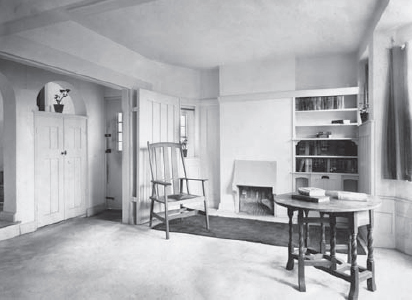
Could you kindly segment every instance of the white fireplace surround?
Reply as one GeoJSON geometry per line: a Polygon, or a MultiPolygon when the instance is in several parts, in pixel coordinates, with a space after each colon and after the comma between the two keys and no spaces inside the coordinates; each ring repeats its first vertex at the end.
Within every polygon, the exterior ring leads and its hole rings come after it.
{"type": "Polygon", "coordinates": [[[239,186],[260,187],[267,187],[272,188],[272,194],[276,194],[277,169],[277,165],[276,161],[267,161],[245,160],[235,160],[234,165],[234,172],[232,185],[232,189],[234,197],[234,212],[239,214],[239,186]]]}

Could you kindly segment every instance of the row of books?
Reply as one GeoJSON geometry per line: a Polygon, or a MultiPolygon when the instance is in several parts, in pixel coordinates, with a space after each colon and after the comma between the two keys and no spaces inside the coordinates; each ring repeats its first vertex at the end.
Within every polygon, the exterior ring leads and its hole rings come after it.
{"type": "Polygon", "coordinates": [[[296,172],[317,172],[340,173],[351,173],[356,174],[358,170],[356,169],[358,168],[357,163],[357,159],[347,159],[325,158],[296,158],[296,172]]]}
{"type": "Polygon", "coordinates": [[[341,109],[345,108],[344,100],[344,96],[325,96],[321,97],[308,97],[296,98],[295,104],[296,106],[296,111],[315,110],[341,109]]]}
{"type": "Polygon", "coordinates": [[[297,143],[296,148],[296,155],[324,155],[347,156],[357,156],[357,145],[353,141],[347,140],[333,140],[329,141],[321,140],[319,141],[301,141],[297,143]]]}

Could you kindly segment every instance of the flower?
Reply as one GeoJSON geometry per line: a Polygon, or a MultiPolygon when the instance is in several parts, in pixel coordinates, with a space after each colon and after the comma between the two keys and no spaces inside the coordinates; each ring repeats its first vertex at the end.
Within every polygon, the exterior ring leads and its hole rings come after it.
{"type": "Polygon", "coordinates": [[[60,89],[60,96],[59,94],[55,94],[54,97],[55,101],[59,104],[60,104],[64,97],[67,97],[69,92],[70,92],[70,89],[60,89]]]}
{"type": "Polygon", "coordinates": [[[188,143],[187,138],[185,138],[181,141],[182,147],[183,150],[187,149],[187,141],[188,143]]]}

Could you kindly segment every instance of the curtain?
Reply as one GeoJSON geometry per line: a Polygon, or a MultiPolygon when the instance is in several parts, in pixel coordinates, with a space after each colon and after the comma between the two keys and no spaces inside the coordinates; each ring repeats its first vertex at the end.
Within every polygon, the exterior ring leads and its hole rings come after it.
{"type": "Polygon", "coordinates": [[[408,85],[408,45],[401,47],[394,47],[389,50],[389,75],[384,123],[383,150],[384,151],[383,160],[383,177],[387,179],[412,180],[412,151],[411,108],[408,85]]]}

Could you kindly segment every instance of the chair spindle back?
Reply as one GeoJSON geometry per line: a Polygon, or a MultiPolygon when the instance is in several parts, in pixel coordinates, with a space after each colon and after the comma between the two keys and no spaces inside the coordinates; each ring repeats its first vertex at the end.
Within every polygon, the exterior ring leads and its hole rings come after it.
{"type": "MultiPolygon", "coordinates": [[[[152,178],[154,180],[169,182],[172,184],[169,187],[168,193],[178,194],[180,190],[179,178],[186,177],[186,170],[182,151],[182,147],[180,143],[163,142],[150,144],[148,141],[148,147],[150,167],[152,178]]],[[[156,190],[156,195],[162,195],[163,191],[156,190]]]]}

